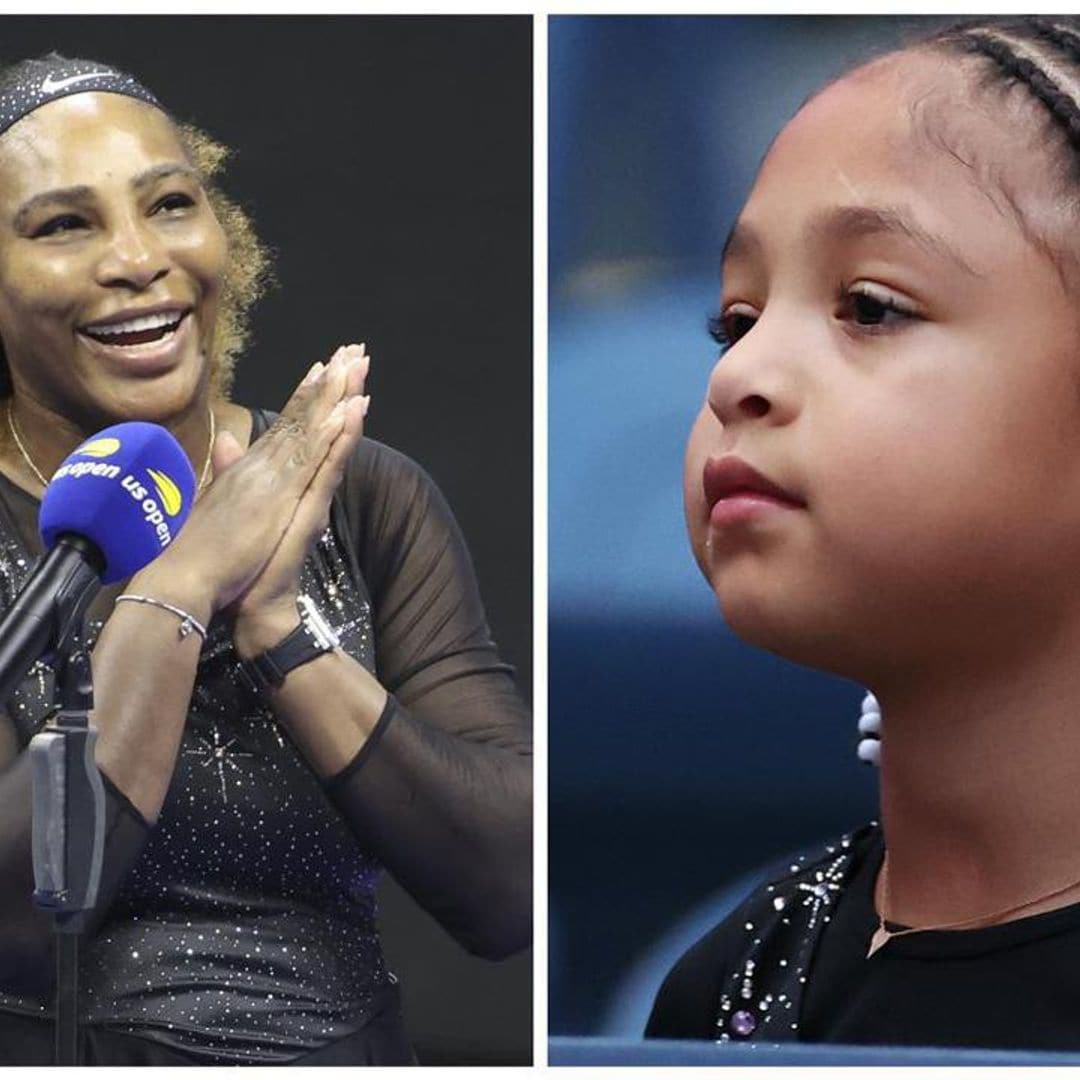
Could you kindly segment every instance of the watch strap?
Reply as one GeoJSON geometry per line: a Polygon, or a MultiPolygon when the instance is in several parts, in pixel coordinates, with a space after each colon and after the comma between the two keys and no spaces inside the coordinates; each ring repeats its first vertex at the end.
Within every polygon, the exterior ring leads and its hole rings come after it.
{"type": "Polygon", "coordinates": [[[242,661],[240,667],[241,676],[252,690],[263,693],[266,689],[280,687],[290,671],[336,648],[340,644],[337,636],[320,614],[310,598],[302,596],[297,599],[302,622],[277,645],[246,661],[242,661]]]}

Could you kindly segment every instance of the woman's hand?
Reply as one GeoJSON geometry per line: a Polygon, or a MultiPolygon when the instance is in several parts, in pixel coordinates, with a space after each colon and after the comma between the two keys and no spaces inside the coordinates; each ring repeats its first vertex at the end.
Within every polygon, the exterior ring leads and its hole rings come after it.
{"type": "MultiPolygon", "coordinates": [[[[370,360],[362,346],[348,346],[346,352],[346,375],[342,400],[345,404],[343,424],[296,507],[295,511],[271,558],[254,581],[230,607],[234,622],[234,642],[242,658],[254,656],[279,643],[299,622],[297,603],[301,567],[310,550],[328,526],[330,503],[341,482],[347,460],[362,437],[364,420],[370,399],[362,396],[370,360]]],[[[326,374],[314,369],[309,378],[325,378],[326,374]]]]}
{"type": "MultiPolygon", "coordinates": [[[[212,614],[229,606],[250,589],[270,563],[302,504],[304,522],[311,516],[309,489],[329,461],[332,472],[338,465],[340,436],[352,446],[367,403],[354,394],[367,363],[359,346],[340,348],[326,366],[315,364],[287,402],[278,421],[244,453],[230,434],[219,435],[214,448],[215,481],[198,501],[179,536],[152,565],[155,577],[170,582],[170,592],[202,601],[212,614]]],[[[314,489],[321,492],[327,481],[319,480],[314,489]]]]}

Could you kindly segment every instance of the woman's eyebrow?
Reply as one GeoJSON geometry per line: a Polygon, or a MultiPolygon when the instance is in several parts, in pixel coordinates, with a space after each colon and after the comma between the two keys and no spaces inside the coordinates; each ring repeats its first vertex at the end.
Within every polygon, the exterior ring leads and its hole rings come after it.
{"type": "Polygon", "coordinates": [[[156,182],[174,175],[178,175],[200,184],[199,175],[193,167],[181,162],[163,162],[144,171],[132,179],[131,185],[137,192],[152,185],[156,182]]]}
{"type": "MultiPolygon", "coordinates": [[[[935,257],[945,259],[967,274],[976,277],[981,276],[944,238],[920,225],[906,208],[895,206],[834,206],[819,212],[804,228],[805,239],[812,244],[827,240],[852,240],[875,235],[899,236],[912,241],[935,257]]],[[[761,250],[763,242],[757,231],[748,223],[737,221],[729,233],[722,250],[721,267],[730,259],[750,255],[761,250]]]]}

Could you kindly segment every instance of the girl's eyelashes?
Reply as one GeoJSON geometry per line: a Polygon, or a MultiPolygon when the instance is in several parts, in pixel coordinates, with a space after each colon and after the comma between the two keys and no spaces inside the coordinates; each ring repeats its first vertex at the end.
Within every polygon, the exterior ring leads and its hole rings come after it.
{"type": "Polygon", "coordinates": [[[837,317],[863,332],[880,333],[902,328],[905,323],[923,318],[916,311],[882,288],[864,282],[841,287],[837,313],[837,317]]]}
{"type": "Polygon", "coordinates": [[[758,316],[733,305],[721,312],[710,316],[707,324],[710,337],[725,351],[752,329],[758,316]]]}
{"type": "MultiPolygon", "coordinates": [[[[852,285],[844,285],[840,288],[834,315],[840,321],[849,325],[852,333],[879,334],[901,329],[906,323],[924,318],[918,312],[881,287],[868,282],[859,282],[852,285]]],[[[748,305],[733,304],[708,319],[708,334],[721,348],[721,354],[734,345],[755,326],[760,313],[750,310],[748,305]]]]}

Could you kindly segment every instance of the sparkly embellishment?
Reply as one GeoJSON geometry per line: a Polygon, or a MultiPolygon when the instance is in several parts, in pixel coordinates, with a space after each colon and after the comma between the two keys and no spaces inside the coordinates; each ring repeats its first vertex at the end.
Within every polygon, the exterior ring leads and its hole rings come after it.
{"type": "Polygon", "coordinates": [[[746,1037],[752,1034],[757,1026],[757,1021],[753,1014],[747,1010],[740,1010],[732,1015],[730,1022],[731,1029],[737,1035],[741,1037],[746,1037]]]}
{"type": "MultiPolygon", "coordinates": [[[[853,858],[851,840],[846,837],[820,849],[821,856],[800,855],[790,863],[791,876],[763,886],[747,905],[742,925],[747,934],[743,955],[734,970],[729,968],[725,982],[732,994],[722,993],[717,1014],[718,1042],[736,1038],[750,1042],[792,1037],[786,1034],[789,1027],[780,1017],[797,1015],[807,979],[806,973],[823,926],[831,920],[831,911],[844,887],[853,858]],[[767,974],[758,979],[757,968],[767,974]]],[[[798,1031],[798,1023],[790,1025],[791,1031],[798,1031]]]]}
{"type": "Polygon", "coordinates": [[[120,94],[136,98],[161,109],[160,102],[131,76],[101,64],[88,64],[80,60],[53,60],[43,59],[28,63],[20,81],[8,87],[0,97],[0,133],[4,132],[24,116],[52,100],[75,93],[100,91],[120,94]]]}
{"type": "MultiPolygon", "coordinates": [[[[376,995],[391,983],[375,926],[375,888],[382,868],[341,817],[329,809],[323,788],[273,715],[238,680],[239,661],[225,620],[214,620],[202,650],[174,778],[156,826],[120,890],[117,919],[83,949],[79,984],[85,993],[83,1021],[130,1034],[156,1031],[161,1042],[201,1055],[207,1064],[279,1064],[363,1027],[377,1005],[376,995]],[[251,905],[253,884],[273,905],[268,911],[251,905]],[[267,979],[274,983],[272,1008],[267,1008],[267,979]]],[[[371,671],[375,663],[370,606],[349,569],[348,552],[328,533],[302,567],[302,588],[325,604],[333,585],[334,624],[346,651],[371,671]]],[[[55,679],[50,664],[38,662],[12,696],[12,716],[23,738],[30,738],[52,706],[55,679]]],[[[0,517],[0,603],[10,604],[31,569],[5,517],[0,517]]],[[[0,991],[0,1008],[48,1017],[51,1002],[0,991]]],[[[91,648],[103,624],[91,616],[85,624],[91,648]]]]}
{"type": "Polygon", "coordinates": [[[833,860],[824,871],[819,870],[814,873],[814,883],[798,882],[797,889],[808,894],[803,901],[803,906],[811,908],[811,916],[807,927],[812,930],[822,909],[831,905],[833,894],[839,892],[843,873],[842,866],[846,866],[846,857],[842,856],[833,860]]]}
{"type": "Polygon", "coordinates": [[[238,740],[234,737],[225,742],[217,726],[212,725],[213,744],[199,732],[193,732],[194,736],[201,744],[198,748],[184,750],[182,754],[200,758],[203,767],[217,765],[223,803],[228,804],[225,776],[225,765],[237,772],[243,773],[234,758],[252,758],[252,754],[245,751],[234,751],[230,754],[230,749],[238,740]]]}

